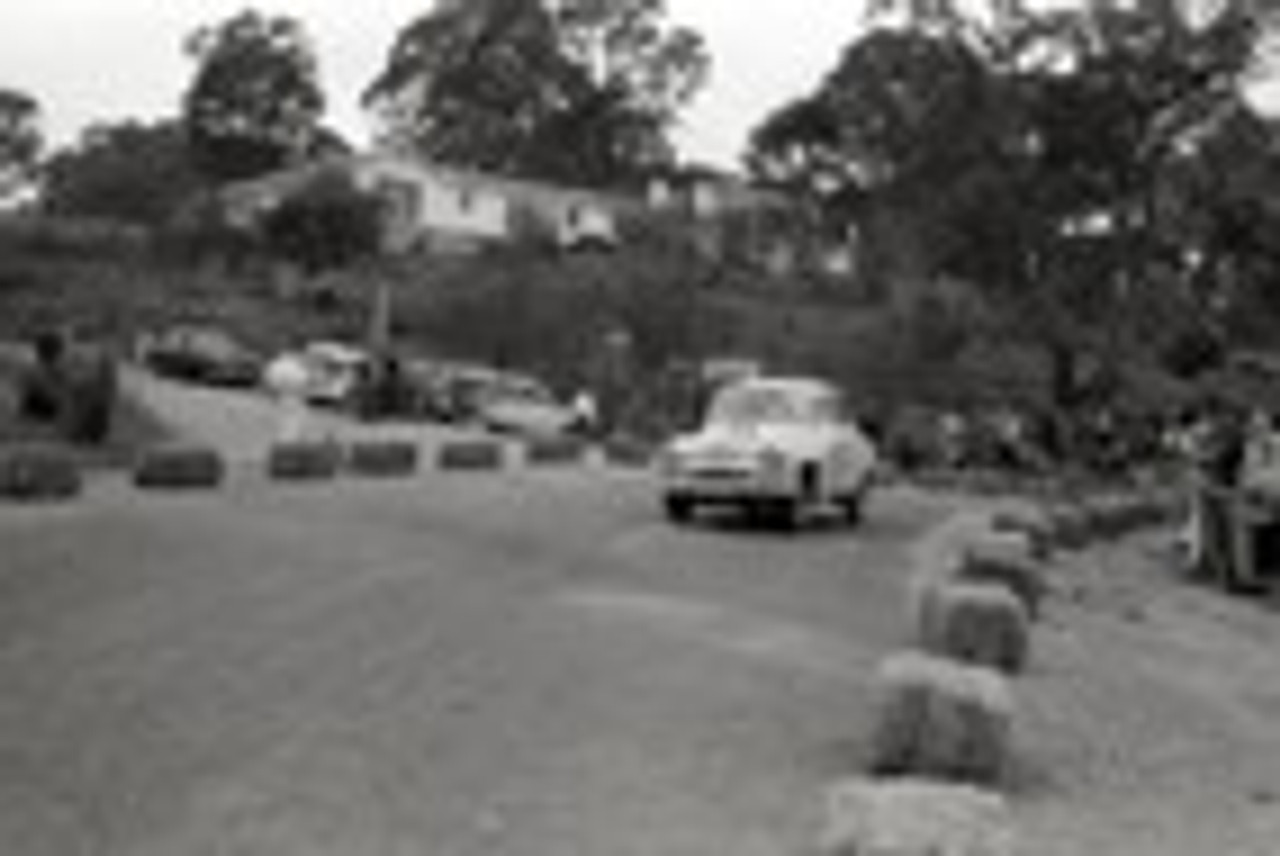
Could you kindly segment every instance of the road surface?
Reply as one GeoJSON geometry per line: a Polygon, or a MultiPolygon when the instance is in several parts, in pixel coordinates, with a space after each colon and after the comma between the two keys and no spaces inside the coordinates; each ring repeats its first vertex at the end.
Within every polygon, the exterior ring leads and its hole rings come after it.
{"type": "Polygon", "coordinates": [[[660,520],[645,476],[574,471],[490,476],[430,475],[409,483],[287,488],[241,478],[220,495],[175,498],[139,495],[122,482],[97,483],[85,501],[62,509],[0,507],[0,852],[29,856],[217,854],[389,856],[630,854],[776,856],[811,840],[821,787],[850,763],[875,661],[902,638],[901,594],[906,546],[942,512],[935,502],[909,494],[883,497],[858,537],[834,525],[797,538],[720,529],[675,530],[660,520]]]}

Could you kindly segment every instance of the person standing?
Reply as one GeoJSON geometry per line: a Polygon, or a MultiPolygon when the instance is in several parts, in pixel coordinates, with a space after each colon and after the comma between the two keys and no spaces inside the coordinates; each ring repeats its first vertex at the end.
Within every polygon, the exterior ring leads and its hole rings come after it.
{"type": "Polygon", "coordinates": [[[307,398],[310,377],[310,373],[302,356],[294,352],[287,352],[277,357],[268,365],[264,376],[267,387],[276,400],[278,413],[276,440],[282,443],[300,442],[307,434],[310,413],[307,398]]]}

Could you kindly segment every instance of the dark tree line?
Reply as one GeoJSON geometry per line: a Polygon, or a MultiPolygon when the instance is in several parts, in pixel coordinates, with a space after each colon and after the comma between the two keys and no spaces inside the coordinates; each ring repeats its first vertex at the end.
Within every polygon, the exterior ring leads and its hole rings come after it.
{"type": "Polygon", "coordinates": [[[951,276],[975,284],[1004,311],[1012,333],[1048,349],[1055,363],[1060,397],[1069,398],[1079,355],[1204,334],[1207,319],[1276,292],[1280,250],[1269,237],[1280,223],[1269,200],[1278,164],[1272,130],[1250,105],[1247,86],[1260,62],[1273,21],[1265,6],[1232,0],[1196,20],[1171,0],[1142,0],[1125,5],[1095,0],[1069,9],[1046,10],[1031,4],[1000,3],[979,13],[967,5],[938,2],[884,7],[815,91],[775,111],[755,130],[747,159],[757,177],[815,199],[829,220],[857,225],[864,238],[866,275],[885,277],[889,291],[908,295],[928,292],[928,284],[951,276]]]}

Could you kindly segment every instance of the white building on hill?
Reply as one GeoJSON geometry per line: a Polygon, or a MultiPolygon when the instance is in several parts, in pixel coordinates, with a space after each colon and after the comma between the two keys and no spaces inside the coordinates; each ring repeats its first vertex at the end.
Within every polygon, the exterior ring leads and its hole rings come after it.
{"type": "Polygon", "coordinates": [[[389,205],[385,238],[390,251],[425,249],[442,252],[469,252],[485,245],[511,241],[527,235],[539,235],[566,249],[589,244],[613,245],[618,239],[620,218],[643,203],[620,196],[498,176],[434,164],[414,157],[390,153],[373,153],[333,159],[234,185],[223,192],[229,214],[235,222],[248,226],[324,170],[344,170],[359,188],[381,195],[389,205]]]}

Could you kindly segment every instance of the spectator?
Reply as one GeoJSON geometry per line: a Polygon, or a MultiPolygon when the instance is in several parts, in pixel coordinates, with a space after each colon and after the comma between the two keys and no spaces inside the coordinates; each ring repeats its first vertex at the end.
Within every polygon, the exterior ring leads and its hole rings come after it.
{"type": "Polygon", "coordinates": [[[95,446],[102,445],[109,439],[116,405],[118,387],[116,362],[114,356],[106,346],[100,343],[81,343],[74,350],[66,374],[67,399],[60,418],[65,436],[74,443],[95,446]]]}
{"type": "Polygon", "coordinates": [[[570,406],[573,413],[573,425],[575,431],[585,437],[592,438],[598,436],[599,426],[599,412],[595,397],[590,391],[584,388],[579,391],[573,398],[570,406]]]}
{"type": "Polygon", "coordinates": [[[303,440],[308,430],[309,412],[307,392],[310,381],[310,373],[304,359],[295,352],[287,352],[277,357],[268,364],[264,376],[266,386],[275,398],[278,406],[277,442],[295,442],[303,440]]]}
{"type": "Polygon", "coordinates": [[[45,329],[33,336],[31,343],[32,351],[32,362],[22,379],[19,411],[23,418],[44,422],[55,422],[59,419],[66,397],[66,381],[63,361],[66,345],[61,333],[45,329]]]}

